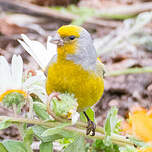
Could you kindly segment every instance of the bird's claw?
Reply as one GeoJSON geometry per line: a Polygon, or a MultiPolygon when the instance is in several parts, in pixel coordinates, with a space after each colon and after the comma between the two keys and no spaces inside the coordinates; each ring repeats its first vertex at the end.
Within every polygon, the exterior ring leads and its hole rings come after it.
{"type": "Polygon", "coordinates": [[[95,129],[96,129],[96,126],[94,122],[90,120],[88,121],[88,126],[86,127],[87,129],[86,129],[86,135],[89,135],[90,134],[91,136],[94,136],[95,135],[95,129]],[[91,134],[90,133],[91,133],[91,134]]]}

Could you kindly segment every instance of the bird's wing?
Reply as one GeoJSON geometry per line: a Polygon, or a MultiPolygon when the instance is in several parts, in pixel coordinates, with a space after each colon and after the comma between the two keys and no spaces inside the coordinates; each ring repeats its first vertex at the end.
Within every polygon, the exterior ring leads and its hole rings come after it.
{"type": "Polygon", "coordinates": [[[99,58],[96,60],[96,70],[97,74],[103,78],[105,73],[105,67],[103,63],[101,62],[99,58]]]}
{"type": "Polygon", "coordinates": [[[57,54],[53,56],[49,62],[44,72],[47,77],[47,75],[49,66],[55,62],[56,62],[57,58],[57,54]]]}

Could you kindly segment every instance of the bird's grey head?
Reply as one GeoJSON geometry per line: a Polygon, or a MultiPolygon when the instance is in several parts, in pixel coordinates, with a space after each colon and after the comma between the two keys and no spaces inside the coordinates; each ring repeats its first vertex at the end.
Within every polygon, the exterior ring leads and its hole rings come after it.
{"type": "Polygon", "coordinates": [[[67,54],[66,53],[66,58],[67,60],[71,60],[78,64],[81,64],[85,69],[89,67],[90,69],[95,67],[92,66],[95,65],[96,60],[97,58],[96,53],[91,36],[88,31],[83,28],[83,27],[72,25],[65,25],[58,29],[56,36],[53,40],[58,46],[58,48],[62,48],[67,54]],[[73,52],[72,50],[74,50],[74,54],[73,52]]]}
{"type": "Polygon", "coordinates": [[[67,56],[67,59],[72,60],[76,63],[79,64],[80,64],[86,69],[94,70],[93,69],[95,68],[95,64],[97,59],[96,51],[93,44],[93,40],[92,40],[91,36],[87,30],[81,27],[82,30],[80,32],[80,37],[78,38],[77,47],[76,53],[72,55],[72,54],[67,56]]]}

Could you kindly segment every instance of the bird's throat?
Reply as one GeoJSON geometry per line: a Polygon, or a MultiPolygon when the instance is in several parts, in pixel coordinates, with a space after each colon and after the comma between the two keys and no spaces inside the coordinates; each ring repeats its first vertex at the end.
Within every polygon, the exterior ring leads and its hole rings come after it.
{"type": "Polygon", "coordinates": [[[74,55],[76,52],[77,47],[76,42],[72,43],[66,43],[62,46],[58,46],[57,48],[58,58],[62,60],[64,60],[62,59],[66,60],[67,55],[74,55]]]}

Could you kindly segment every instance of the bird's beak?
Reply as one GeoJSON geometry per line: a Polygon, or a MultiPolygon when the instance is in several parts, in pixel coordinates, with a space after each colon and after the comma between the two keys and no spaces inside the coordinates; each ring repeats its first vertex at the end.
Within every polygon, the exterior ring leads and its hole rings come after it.
{"type": "Polygon", "coordinates": [[[62,39],[58,33],[56,33],[56,34],[50,41],[50,42],[55,44],[59,46],[63,46],[64,44],[62,39]]]}

